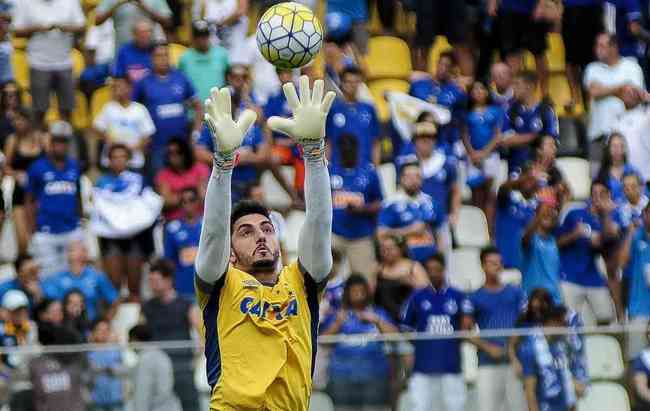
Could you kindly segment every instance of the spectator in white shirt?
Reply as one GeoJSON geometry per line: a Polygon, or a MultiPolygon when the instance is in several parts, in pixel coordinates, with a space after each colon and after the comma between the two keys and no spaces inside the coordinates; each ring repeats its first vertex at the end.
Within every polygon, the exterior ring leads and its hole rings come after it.
{"type": "Polygon", "coordinates": [[[626,110],[621,95],[624,86],[631,86],[644,90],[644,77],[643,72],[636,59],[620,57],[616,36],[604,32],[596,38],[595,49],[595,54],[598,60],[589,64],[586,68],[583,81],[591,99],[591,109],[588,133],[590,141],[598,141],[598,144],[592,145],[592,152],[601,152],[602,139],[613,132],[616,118],[626,110]]]}
{"type": "Polygon", "coordinates": [[[621,98],[624,104],[625,110],[619,114],[616,121],[613,125],[614,129],[624,137],[628,150],[628,160],[631,166],[635,168],[640,174],[644,182],[650,180],[650,141],[648,133],[650,129],[650,112],[645,104],[641,104],[648,99],[648,93],[643,90],[630,86],[624,86],[621,92],[621,98]]]}
{"type": "Polygon", "coordinates": [[[131,93],[132,89],[130,81],[126,78],[114,78],[112,84],[113,100],[106,104],[95,120],[93,126],[99,135],[104,144],[104,148],[101,157],[101,163],[102,167],[108,167],[108,149],[114,143],[120,143],[125,145],[131,150],[132,154],[129,166],[134,169],[143,169],[145,161],[144,151],[156,129],[147,108],[143,105],[131,100],[131,93]]]}
{"type": "Polygon", "coordinates": [[[75,35],[83,33],[85,29],[85,17],[78,0],[32,0],[16,2],[13,23],[15,36],[28,38],[27,55],[30,68],[30,84],[32,99],[32,103],[38,125],[43,127],[43,118],[49,107],[51,91],[55,91],[57,95],[60,117],[68,122],[75,103],[74,89],[73,66],[71,54],[75,35]]]}
{"type": "Polygon", "coordinates": [[[249,0],[195,0],[192,11],[193,20],[207,20],[213,27],[214,40],[228,51],[231,58],[233,57],[233,52],[241,48],[246,39],[248,28],[248,15],[249,0]]]}

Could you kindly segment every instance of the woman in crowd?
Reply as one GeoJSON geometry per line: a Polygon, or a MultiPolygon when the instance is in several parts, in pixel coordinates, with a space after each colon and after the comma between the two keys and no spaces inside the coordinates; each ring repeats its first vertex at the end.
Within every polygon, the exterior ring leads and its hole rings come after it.
{"type": "Polygon", "coordinates": [[[85,341],[91,331],[90,326],[91,326],[86,309],[86,300],[84,294],[78,289],[72,289],[63,297],[63,326],[70,330],[76,332],[81,340],[85,341]]]}
{"type": "MultiPolygon", "coordinates": [[[[337,411],[366,410],[388,410],[390,392],[389,388],[390,374],[389,362],[384,350],[384,342],[372,342],[357,344],[340,342],[334,345],[331,353],[328,373],[329,379],[327,390],[337,407],[337,411]]],[[[399,331],[384,310],[372,305],[369,284],[363,276],[353,273],[347,280],[344,290],[342,307],[337,313],[327,316],[321,325],[322,335],[342,335],[392,333],[399,331]]]]}
{"type": "Polygon", "coordinates": [[[4,143],[7,137],[14,132],[13,120],[15,114],[21,105],[21,92],[16,82],[12,81],[4,83],[0,92],[0,146],[4,146],[4,143]]]}
{"type": "Polygon", "coordinates": [[[156,177],[156,191],[164,198],[164,217],[168,221],[182,217],[181,194],[184,189],[191,188],[195,189],[200,193],[205,193],[210,172],[209,168],[204,164],[195,161],[191,148],[185,140],[174,138],[169,141],[167,145],[167,152],[166,167],[161,170],[156,177]]]}
{"type": "Polygon", "coordinates": [[[600,181],[604,181],[608,183],[613,202],[619,203],[625,201],[623,189],[623,176],[632,173],[638,173],[636,169],[628,163],[627,156],[627,147],[624,137],[618,133],[614,133],[609,136],[603,153],[601,167],[598,173],[596,180],[600,181]]]}
{"type": "Polygon", "coordinates": [[[409,258],[406,243],[403,239],[395,236],[387,236],[379,241],[379,256],[380,266],[377,275],[377,282],[375,290],[375,304],[384,309],[395,323],[399,323],[402,305],[415,289],[426,287],[429,283],[425,271],[421,264],[409,258]]]}
{"type": "Polygon", "coordinates": [[[13,194],[13,205],[12,212],[16,229],[19,253],[22,254],[26,252],[32,227],[28,227],[28,221],[25,211],[25,188],[27,184],[27,171],[31,164],[44,153],[47,142],[44,135],[39,131],[33,128],[33,121],[31,109],[19,108],[13,113],[13,123],[14,131],[5,142],[3,151],[5,156],[4,174],[14,177],[15,182],[13,194]]]}
{"type": "Polygon", "coordinates": [[[500,170],[500,157],[497,150],[501,135],[504,114],[501,108],[493,103],[488,89],[484,83],[477,81],[472,86],[470,92],[470,108],[466,120],[466,128],[462,138],[468,157],[467,185],[472,189],[472,203],[483,210],[488,220],[489,225],[492,229],[494,224],[496,201],[496,195],[494,184],[500,170]]]}

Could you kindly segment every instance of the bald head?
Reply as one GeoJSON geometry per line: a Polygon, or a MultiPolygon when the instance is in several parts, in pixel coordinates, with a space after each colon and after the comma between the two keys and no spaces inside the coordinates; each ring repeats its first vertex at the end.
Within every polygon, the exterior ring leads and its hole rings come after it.
{"type": "Polygon", "coordinates": [[[134,24],[133,29],[133,38],[135,43],[137,47],[142,48],[148,48],[152,43],[152,38],[153,28],[152,24],[149,20],[145,19],[140,19],[134,24]]]}
{"type": "Polygon", "coordinates": [[[494,84],[498,92],[502,93],[506,91],[511,88],[512,84],[512,71],[510,67],[506,64],[502,62],[498,62],[493,65],[491,71],[491,80],[494,84]]]}

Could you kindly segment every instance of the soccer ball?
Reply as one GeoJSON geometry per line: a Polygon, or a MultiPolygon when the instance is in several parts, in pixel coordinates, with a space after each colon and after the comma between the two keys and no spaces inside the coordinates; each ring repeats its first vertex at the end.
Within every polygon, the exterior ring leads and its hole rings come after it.
{"type": "Polygon", "coordinates": [[[263,15],[257,25],[256,38],[258,47],[264,58],[272,64],[282,69],[289,69],[298,68],[307,64],[316,56],[322,46],[323,32],[320,22],[310,9],[303,5],[293,2],[286,2],[277,4],[269,8],[263,15]]]}

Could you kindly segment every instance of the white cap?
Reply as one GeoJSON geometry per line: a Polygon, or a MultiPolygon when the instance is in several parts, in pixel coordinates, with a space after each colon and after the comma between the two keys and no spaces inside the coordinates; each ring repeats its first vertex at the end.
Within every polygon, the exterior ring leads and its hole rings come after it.
{"type": "Polygon", "coordinates": [[[29,303],[28,299],[24,292],[17,290],[11,290],[6,292],[2,300],[2,307],[6,309],[12,311],[24,307],[28,307],[29,303]]]}

